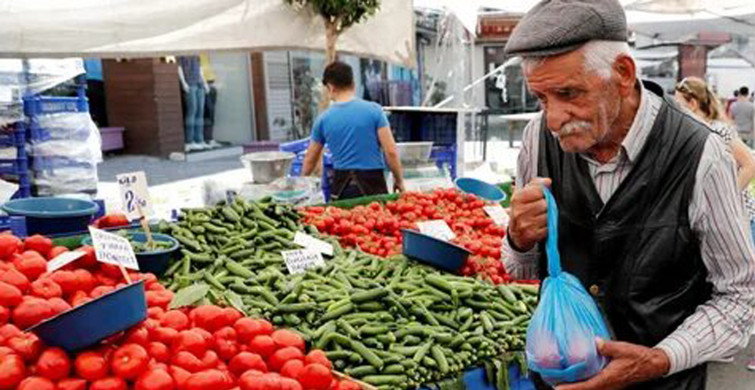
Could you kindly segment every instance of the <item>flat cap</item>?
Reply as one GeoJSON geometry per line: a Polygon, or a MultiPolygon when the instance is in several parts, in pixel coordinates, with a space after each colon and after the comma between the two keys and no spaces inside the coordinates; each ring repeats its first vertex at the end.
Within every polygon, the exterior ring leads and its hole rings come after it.
{"type": "Polygon", "coordinates": [[[568,52],[576,49],[583,44],[591,40],[627,41],[628,37],[626,17],[624,10],[618,0],[542,0],[529,11],[518,23],[505,47],[505,54],[516,56],[552,56],[568,52]]]}

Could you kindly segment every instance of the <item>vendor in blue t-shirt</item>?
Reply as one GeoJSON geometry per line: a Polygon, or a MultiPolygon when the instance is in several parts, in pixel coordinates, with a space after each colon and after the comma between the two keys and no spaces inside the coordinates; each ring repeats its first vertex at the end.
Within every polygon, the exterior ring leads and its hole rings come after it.
{"type": "Polygon", "coordinates": [[[323,84],[328,88],[332,102],[330,108],[316,119],[311,134],[311,142],[306,154],[303,166],[303,175],[308,176],[313,172],[322,155],[324,144],[328,146],[332,155],[335,172],[331,185],[331,193],[334,200],[351,198],[369,195],[384,194],[388,192],[384,174],[386,162],[394,176],[394,191],[404,191],[402,169],[395,142],[386,117],[378,104],[355,98],[355,86],[351,67],[345,63],[336,61],[326,67],[323,76],[323,84]]]}

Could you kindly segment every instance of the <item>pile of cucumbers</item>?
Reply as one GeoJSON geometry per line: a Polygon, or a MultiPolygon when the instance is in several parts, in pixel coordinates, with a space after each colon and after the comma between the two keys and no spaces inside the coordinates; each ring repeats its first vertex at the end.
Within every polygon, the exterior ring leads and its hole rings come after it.
{"type": "Polygon", "coordinates": [[[230,305],[250,315],[264,317],[279,326],[288,326],[304,335],[313,347],[323,349],[339,371],[383,389],[412,389],[424,384],[456,378],[467,368],[505,359],[508,353],[523,350],[527,325],[537,303],[538,287],[529,285],[495,285],[476,279],[448,274],[399,256],[383,259],[354,250],[343,250],[335,239],[318,235],[316,229],[299,225],[297,212],[289,206],[266,202],[251,203],[237,200],[213,208],[185,210],[179,222],[161,226],[181,242],[183,257],[170,266],[163,280],[177,293],[175,299],[180,305],[207,302],[230,305]],[[334,244],[334,256],[326,260],[326,266],[294,275],[288,274],[280,251],[300,248],[292,241],[296,231],[302,231],[334,244]]]}

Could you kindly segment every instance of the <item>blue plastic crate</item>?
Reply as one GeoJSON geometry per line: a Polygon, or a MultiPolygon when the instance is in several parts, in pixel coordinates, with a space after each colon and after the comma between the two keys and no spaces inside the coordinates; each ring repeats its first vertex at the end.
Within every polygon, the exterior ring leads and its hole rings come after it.
{"type": "Polygon", "coordinates": [[[17,175],[19,176],[24,175],[28,175],[28,162],[26,157],[21,157],[14,159],[0,159],[0,174],[17,175]]]}
{"type": "Polygon", "coordinates": [[[88,98],[82,97],[58,97],[36,96],[33,96],[24,98],[24,111],[26,115],[30,117],[38,115],[60,113],[83,112],[89,112],[88,98]]]}
{"type": "Polygon", "coordinates": [[[434,146],[432,149],[430,159],[435,161],[436,165],[439,169],[442,169],[444,165],[447,165],[452,178],[454,181],[457,177],[457,160],[456,145],[450,146],[434,146]]]}

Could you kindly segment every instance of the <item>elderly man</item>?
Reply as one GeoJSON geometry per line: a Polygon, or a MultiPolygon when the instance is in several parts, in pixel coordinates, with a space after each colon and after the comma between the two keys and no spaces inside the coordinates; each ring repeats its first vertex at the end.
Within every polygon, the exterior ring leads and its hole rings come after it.
{"type": "Polygon", "coordinates": [[[601,306],[615,341],[598,341],[599,352],[610,359],[609,365],[598,375],[584,382],[558,386],[562,390],[613,389],[704,389],[706,385],[706,361],[732,355],[746,344],[755,316],[755,255],[737,191],[735,165],[724,144],[677,106],[657,84],[637,81],[637,67],[628,50],[625,14],[618,0],[542,0],[519,23],[505,49],[508,55],[522,56],[522,66],[531,92],[539,98],[544,112],[527,126],[518,162],[517,191],[513,194],[508,238],[504,244],[507,269],[519,278],[547,277],[545,256],[541,246],[547,234],[545,202],[541,188],[549,185],[559,206],[559,245],[564,269],[578,277],[601,306]]]}

